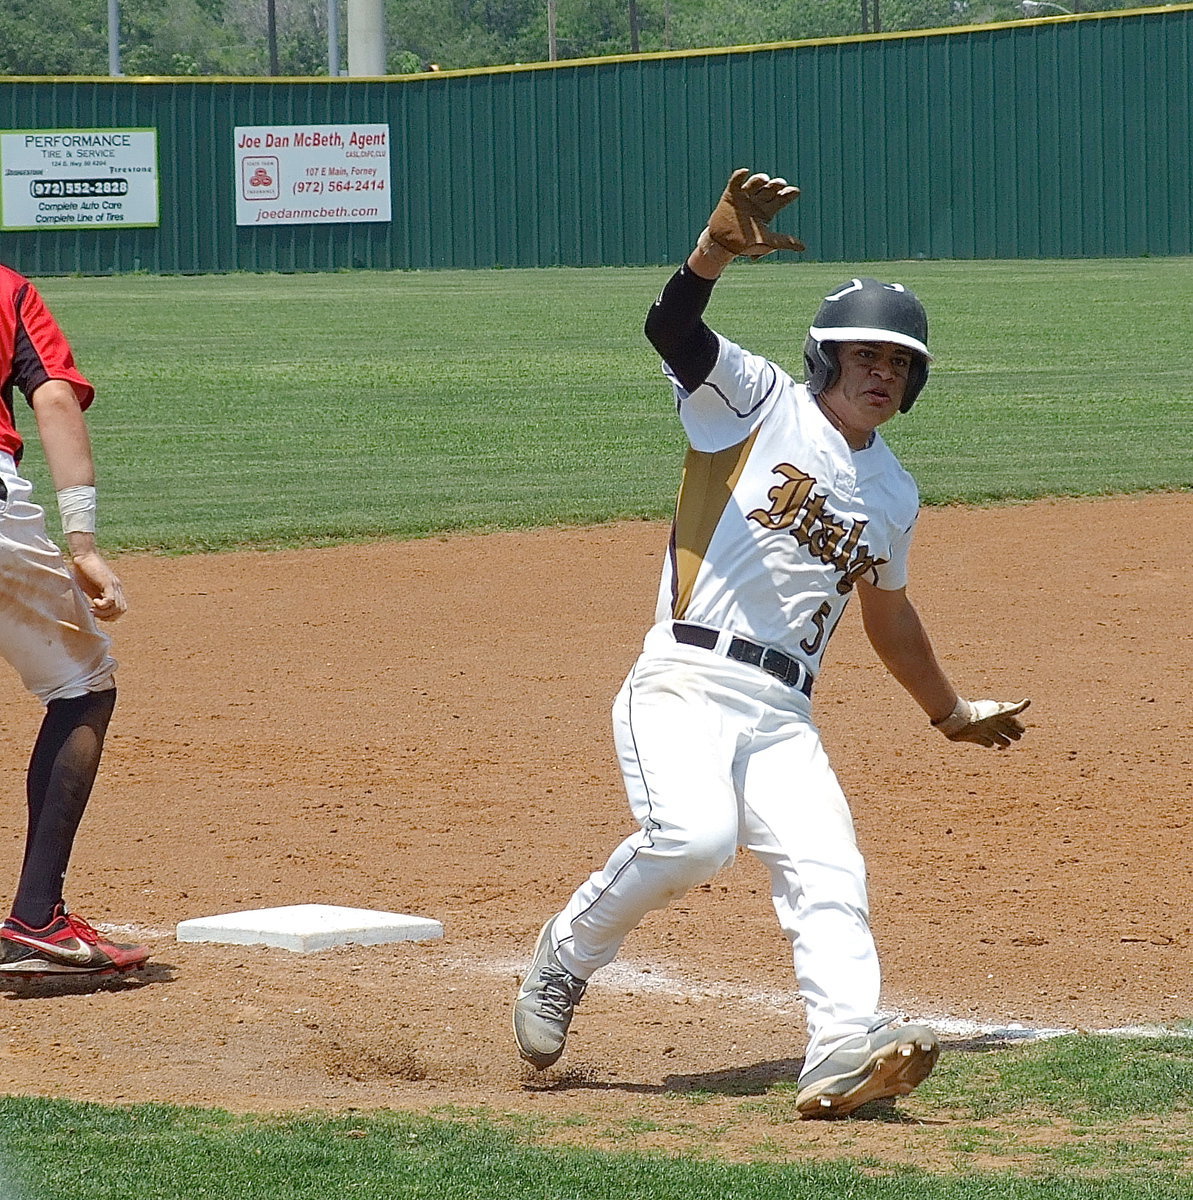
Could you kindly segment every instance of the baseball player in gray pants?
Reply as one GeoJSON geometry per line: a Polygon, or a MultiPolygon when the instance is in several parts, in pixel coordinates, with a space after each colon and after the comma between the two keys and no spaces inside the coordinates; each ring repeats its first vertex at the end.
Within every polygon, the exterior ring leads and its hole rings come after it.
{"type": "Polygon", "coordinates": [[[1029,703],[963,700],[943,671],[907,592],[909,551],[918,510],[917,486],[879,436],[877,427],[914,404],[928,377],[927,317],[918,299],[901,284],[849,279],[824,299],[805,340],[806,383],[711,330],[701,318],[718,276],[738,254],[758,258],[776,249],[803,250],[802,243],[768,228],[772,217],[799,194],[781,178],[735,171],[685,265],[670,280],[648,314],[646,334],[662,357],[689,445],[653,627],[613,706],[614,737],[631,808],[639,826],[543,927],[512,1016],[521,1058],[540,1069],[557,1062],[589,977],[612,959],[641,918],[716,874],[743,845],[759,856],[771,872],[773,908],[788,939],[807,1016],[808,1043],[794,1106],[805,1117],[845,1115],[870,1100],[907,1094],[932,1071],[940,1047],[927,1026],[892,1023],[878,1013],[881,971],[869,925],[865,873],[848,806],[811,718],[811,695],[827,643],[854,591],[860,595],[864,628],[879,658],[947,739],[1003,748],[1025,731],[1017,716],[1029,703]]]}

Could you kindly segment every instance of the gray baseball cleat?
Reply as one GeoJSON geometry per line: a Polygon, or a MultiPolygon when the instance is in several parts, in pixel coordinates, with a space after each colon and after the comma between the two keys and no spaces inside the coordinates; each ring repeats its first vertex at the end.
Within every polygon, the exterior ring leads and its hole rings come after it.
{"type": "Polygon", "coordinates": [[[552,917],[543,925],[530,967],[518,993],[513,1010],[513,1029],[520,1056],[536,1068],[543,1069],[555,1063],[563,1053],[574,1010],[584,994],[587,983],[568,972],[559,961],[551,941],[551,929],[556,918],[552,917]]]}
{"type": "Polygon", "coordinates": [[[895,1027],[885,1024],[846,1041],[812,1069],[804,1071],[799,1078],[795,1107],[803,1118],[843,1117],[865,1103],[878,1099],[908,1094],[930,1074],[937,1060],[940,1048],[934,1033],[928,1026],[912,1024],[895,1027]]]}

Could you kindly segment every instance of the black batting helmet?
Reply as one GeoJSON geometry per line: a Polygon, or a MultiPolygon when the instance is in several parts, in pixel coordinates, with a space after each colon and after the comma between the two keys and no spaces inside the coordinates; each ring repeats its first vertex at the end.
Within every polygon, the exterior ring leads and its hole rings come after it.
{"type": "Polygon", "coordinates": [[[870,278],[854,278],[827,296],[819,308],[804,346],[809,389],[817,396],[836,381],[840,369],[836,343],[848,341],[890,342],[908,347],[915,353],[900,411],[907,412],[926,383],[931,356],[927,347],[928,326],[926,312],[915,294],[900,284],[883,282],[870,278]]]}

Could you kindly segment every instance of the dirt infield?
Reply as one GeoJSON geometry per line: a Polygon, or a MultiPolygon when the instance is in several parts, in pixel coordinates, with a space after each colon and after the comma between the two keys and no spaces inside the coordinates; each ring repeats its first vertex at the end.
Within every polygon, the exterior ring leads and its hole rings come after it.
{"type": "MultiPolygon", "coordinates": [[[[164,1101],[252,1110],[461,1107],[577,1115],[598,1122],[657,1113],[672,1093],[714,1092],[715,1102],[689,1105],[683,1120],[724,1131],[771,1082],[797,1072],[804,1031],[763,869],[747,858],[641,927],[585,1000],[561,1066],[535,1081],[517,1062],[508,1028],[510,998],[539,924],[630,827],[611,747],[607,709],[650,620],[666,528],[630,524],[293,552],[121,560],[134,610],[115,628],[122,692],[103,773],[78,846],[67,896],[93,922],[125,925],[154,948],[154,963],[140,977],[99,986],[6,983],[1,992],[0,1091],[111,1101],[164,1101]],[[176,944],[171,933],[181,918],[306,901],[418,913],[444,922],[443,941],[299,955],[278,950],[176,944]]],[[[1184,586],[1193,534],[1193,495],[925,511],[914,557],[914,594],[954,680],[970,695],[1032,696],[1029,737],[1006,753],[945,743],[874,660],[851,611],[830,649],[815,705],[826,742],[851,800],[867,861],[888,1006],[916,1015],[1094,1028],[1189,1019],[1193,915],[1187,890],[1193,809],[1188,687],[1193,674],[1193,601],[1184,586]]],[[[0,765],[8,805],[0,840],[2,878],[14,879],[23,831],[23,765],[40,713],[6,674],[0,765]]]]}

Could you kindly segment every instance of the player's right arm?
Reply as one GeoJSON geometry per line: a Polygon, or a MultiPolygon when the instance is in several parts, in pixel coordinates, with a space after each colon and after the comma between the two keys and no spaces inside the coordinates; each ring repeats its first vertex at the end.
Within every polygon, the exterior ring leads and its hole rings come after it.
{"type": "Polygon", "coordinates": [[[713,280],[701,276],[685,264],[671,277],[648,313],[645,326],[646,336],[687,392],[693,392],[705,382],[716,363],[718,354],[718,337],[703,321],[703,314],[712,292],[713,280]]]}
{"type": "Polygon", "coordinates": [[[783,180],[742,168],[734,172],[687,260],[666,285],[649,312],[644,332],[685,390],[691,393],[705,383],[718,360],[718,337],[702,320],[713,286],[725,268],[740,254],[757,259],[778,249],[802,251],[805,246],[791,236],[770,231],[769,222],[779,210],[796,199],[800,190],[783,180]]]}
{"type": "Polygon", "coordinates": [[[34,411],[47,464],[59,501],[72,568],[81,588],[90,597],[94,614],[101,619],[115,619],[127,609],[121,581],[97,549],[95,534],[95,472],[90,440],[84,413],[95,395],[91,384],[78,370],[65,335],[35,287],[25,278],[9,273],[15,287],[13,307],[15,318],[10,382],[22,391],[34,411]]]}
{"type": "Polygon", "coordinates": [[[15,294],[11,383],[23,392],[35,414],[46,460],[58,496],[72,568],[97,617],[107,620],[119,617],[127,608],[120,580],[98,550],[95,537],[95,476],[93,458],[84,412],[95,394],[89,381],[78,371],[67,339],[35,287],[27,280],[14,274],[15,294]]]}
{"type": "Polygon", "coordinates": [[[64,530],[74,572],[79,584],[90,599],[94,616],[106,620],[116,619],[126,611],[127,604],[120,579],[98,550],[94,521],[95,470],[89,435],[80,400],[72,383],[61,379],[47,379],[28,396],[35,414],[43,450],[54,486],[62,503],[64,496],[91,496],[80,511],[68,517],[68,508],[63,508],[64,530]]]}

